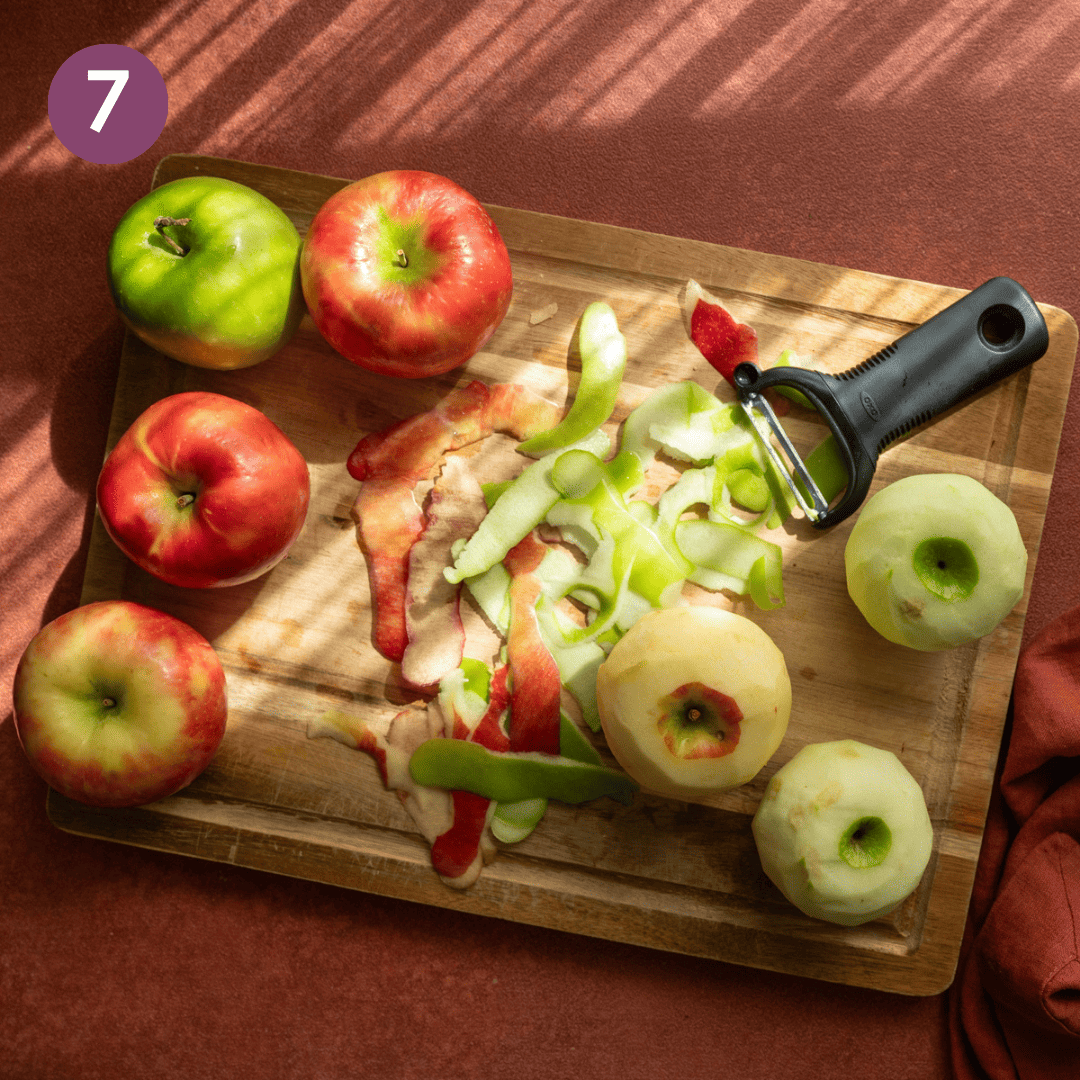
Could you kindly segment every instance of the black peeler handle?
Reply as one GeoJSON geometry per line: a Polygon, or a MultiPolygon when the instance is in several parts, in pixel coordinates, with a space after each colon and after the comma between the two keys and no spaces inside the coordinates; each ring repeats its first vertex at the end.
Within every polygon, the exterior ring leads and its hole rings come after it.
{"type": "Polygon", "coordinates": [[[768,386],[784,385],[800,390],[828,421],[848,468],[849,486],[841,501],[813,524],[824,528],[850,515],[866,497],[879,454],[894,440],[981,390],[1033,363],[1045,353],[1050,342],[1045,320],[1028,292],[1010,277],[994,277],[860,364],[835,376],[791,367],[759,371],[751,364],[740,365],[734,375],[736,389],[761,391],[768,386]]]}

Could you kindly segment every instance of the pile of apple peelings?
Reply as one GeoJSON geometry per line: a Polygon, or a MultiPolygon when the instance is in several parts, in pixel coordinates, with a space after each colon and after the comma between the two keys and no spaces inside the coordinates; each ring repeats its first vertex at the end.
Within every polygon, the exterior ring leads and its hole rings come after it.
{"type": "MultiPolygon", "coordinates": [[[[496,841],[515,842],[529,835],[547,810],[543,792],[509,803],[416,782],[409,767],[413,752],[434,738],[475,741],[497,755],[546,755],[569,768],[602,767],[599,754],[561,707],[566,690],[593,733],[600,730],[596,701],[596,670],[615,643],[644,612],[676,602],[686,582],[749,597],[762,609],[782,606],[781,549],[758,534],[779,525],[793,510],[794,498],[737,406],[723,403],[692,380],[658,388],[625,418],[616,455],[602,426],[611,417],[625,365],[626,343],[608,304],[590,304],[581,320],[582,382],[567,414],[518,385],[474,382],[450,392],[434,409],[362,438],[348,461],[349,472],[362,484],[353,508],[359,545],[369,564],[378,651],[401,667],[404,680],[436,695],[397,713],[384,731],[339,711],[328,713],[310,726],[309,737],[328,736],[373,755],[385,785],[396,793],[431,847],[433,867],[449,886],[468,888],[497,853],[496,841]],[[481,486],[461,457],[446,455],[497,431],[521,440],[517,450],[535,459],[513,481],[481,486]],[[495,669],[464,655],[465,635],[459,609],[461,584],[505,642],[495,669]],[[659,452],[685,467],[655,503],[636,497],[659,452]]],[[[683,307],[688,333],[710,363],[729,381],[737,363],[757,358],[757,336],[691,280],[683,307]]]]}

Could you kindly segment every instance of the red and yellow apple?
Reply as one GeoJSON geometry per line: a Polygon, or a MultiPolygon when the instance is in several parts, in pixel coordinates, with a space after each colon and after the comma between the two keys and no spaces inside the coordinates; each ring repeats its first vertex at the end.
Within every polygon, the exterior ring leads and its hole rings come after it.
{"type": "Polygon", "coordinates": [[[747,783],[761,770],[784,738],[791,710],[791,684],[782,653],[769,636],[752,620],[721,608],[702,605],[683,605],[649,611],[631,626],[599,667],[597,677],[597,705],[608,747],[625,771],[644,788],[671,797],[690,800],[747,783]]]}
{"type": "Polygon", "coordinates": [[[137,565],[169,584],[194,588],[230,586],[259,577],[283,559],[303,528],[310,499],[310,480],[306,460],[284,433],[262,412],[231,397],[207,392],[185,392],[161,399],[140,415],[107,456],[97,483],[97,506],[105,528],[118,547],[137,565]]]}
{"type": "Polygon", "coordinates": [[[423,171],[399,170],[379,173],[343,187],[319,208],[304,238],[300,262],[303,293],[314,322],[328,343],[348,360],[377,373],[410,379],[436,375],[463,364],[489,340],[509,308],[513,285],[510,256],[493,220],[478,200],[449,178],[423,171]]]}
{"type": "Polygon", "coordinates": [[[924,651],[938,651],[966,644],[992,632],[1023,596],[1028,555],[1015,517],[1010,508],[974,478],[962,474],[932,473],[907,476],[876,492],[863,507],[844,547],[847,591],[871,627],[891,642],[924,651]]]}
{"type": "Polygon", "coordinates": [[[791,903],[809,916],[847,926],[862,924],[892,911],[918,886],[930,858],[934,833],[921,787],[893,752],[848,739],[804,746],[771,777],[751,824],[763,871],[791,903]]]}
{"type": "Polygon", "coordinates": [[[88,604],[60,616],[41,629],[26,648],[17,667],[13,688],[14,722],[18,739],[32,766],[50,786],[67,797],[93,806],[120,807],[139,805],[167,797],[190,783],[210,763],[225,733],[227,714],[226,679],[220,662],[210,643],[192,627],[173,616],[142,605],[120,600],[88,604]]]}

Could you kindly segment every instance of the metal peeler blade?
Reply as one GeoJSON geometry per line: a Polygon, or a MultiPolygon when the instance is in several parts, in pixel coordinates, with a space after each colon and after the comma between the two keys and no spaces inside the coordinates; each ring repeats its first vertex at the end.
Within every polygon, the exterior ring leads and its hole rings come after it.
{"type": "Polygon", "coordinates": [[[816,529],[830,528],[854,513],[868,494],[880,453],[907,432],[1039,359],[1049,347],[1049,332],[1040,310],[1024,288],[1009,277],[994,277],[853,368],[835,375],[793,367],[772,368],[762,372],[754,363],[739,364],[732,376],[741,406],[803,512],[816,529]],[[828,422],[847,472],[848,485],[835,505],[829,506],[764,396],[764,389],[783,386],[798,390],[828,422]],[[772,435],[784,450],[795,476],[775,446],[772,435]]]}
{"type": "Polygon", "coordinates": [[[828,502],[809,472],[771,406],[764,396],[752,389],[748,389],[739,399],[741,410],[753,426],[760,440],[780,474],[786,481],[803,513],[814,523],[828,511],[828,502]],[[809,497],[809,501],[790,474],[789,463],[809,497]],[[787,460],[777,449],[772,440],[771,435],[775,436],[783,450],[787,460]]]}

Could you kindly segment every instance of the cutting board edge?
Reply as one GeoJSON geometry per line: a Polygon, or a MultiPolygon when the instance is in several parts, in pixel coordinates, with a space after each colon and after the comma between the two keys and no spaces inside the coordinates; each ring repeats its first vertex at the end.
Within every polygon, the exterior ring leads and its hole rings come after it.
{"type": "MultiPolygon", "coordinates": [[[[129,330],[125,336],[124,352],[128,365],[138,365],[140,351],[147,349],[129,330]]],[[[1054,313],[1060,312],[1066,321],[1064,325],[1071,335],[1073,356],[1069,368],[1069,380],[1071,380],[1072,370],[1075,361],[1076,323],[1072,316],[1060,309],[1049,305],[1039,304],[1042,309],[1054,313]]],[[[110,427],[110,447],[123,431],[122,420],[117,417],[123,416],[119,393],[114,404],[114,412],[110,427]]],[[[607,225],[599,223],[577,223],[603,230],[615,230],[621,233],[642,236],[654,237],[661,234],[645,233],[640,230],[614,225],[607,225]]],[[[807,263],[802,260],[792,260],[782,256],[761,256],[760,253],[746,252],[742,249],[725,249],[726,250],[754,257],[759,257],[769,260],[781,259],[793,265],[816,267],[822,267],[823,264],[807,263]]],[[[881,275],[871,275],[868,271],[851,270],[841,267],[823,267],[827,271],[833,271],[839,274],[852,274],[862,276],[869,276],[890,282],[906,282],[908,279],[892,278],[881,275]]],[[[170,380],[178,374],[182,374],[182,366],[173,361],[166,361],[162,374],[164,382],[160,384],[167,388],[170,384],[170,380]]],[[[516,215],[523,215],[535,220],[553,220],[570,221],[571,224],[576,224],[570,219],[559,219],[552,216],[532,211],[516,210],[509,208],[502,208],[516,215]]],[[[208,161],[219,161],[232,162],[232,159],[201,158],[197,155],[171,155],[166,159],[162,159],[159,168],[167,161],[171,160],[176,164],[194,159],[208,161]]],[[[871,988],[886,989],[877,983],[852,982],[841,977],[831,979],[827,976],[818,975],[814,977],[823,978],[827,981],[848,982],[854,985],[865,985],[871,988]]],[[[261,169],[273,169],[280,172],[307,178],[313,174],[302,173],[295,170],[280,170],[274,166],[257,166],[261,169]]],[[[703,241],[682,241],[677,238],[671,237],[672,242],[692,244],[700,244],[712,250],[722,246],[713,244],[703,241]]],[[[334,184],[340,185],[349,182],[331,177],[322,177],[330,186],[334,184]]],[[[915,283],[926,285],[929,289],[939,292],[950,287],[923,283],[915,283]]],[[[1061,433],[1059,427],[1055,444],[1054,453],[1056,458],[1061,433]]],[[[629,942],[643,944],[644,947],[657,948],[658,946],[650,945],[646,942],[629,942]]],[[[596,934],[597,937],[611,938],[610,934],[596,934]]],[[[790,970],[782,967],[771,967],[770,970],[790,970]]],[[[1062,402],[1060,412],[1063,419],[1065,406],[1062,402]]],[[[933,940],[926,943],[928,948],[934,947],[933,940]]],[[[1042,517],[1045,518],[1045,499],[1042,509],[1042,517]]],[[[394,896],[399,894],[390,891],[383,894],[394,896]]],[[[739,963],[748,963],[752,966],[759,966],[740,959],[739,963]]],[[[80,835],[94,836],[94,833],[80,833],[80,835]]],[[[1040,520],[1040,536],[1044,521],[1040,520]]],[[[971,877],[974,878],[974,867],[971,867],[971,877]]],[[[157,849],[171,851],[176,849],[164,848],[157,849]]],[[[957,294],[962,294],[965,290],[956,290],[957,294]]],[[[365,889],[364,891],[380,891],[376,889],[365,889]]],[[[130,400],[126,404],[130,408],[132,404],[130,400]]],[[[249,163],[236,162],[236,164],[244,165],[249,163]]],[[[689,955],[703,955],[699,953],[693,953],[689,955]]],[[[723,957],[711,957],[715,959],[723,959],[723,957]]],[[[69,829],[67,831],[75,832],[77,830],[69,829]]],[[[305,876],[303,875],[285,875],[289,876],[305,876]]],[[[579,929],[571,932],[581,932],[579,929]]],[[[1005,719],[1002,718],[1002,727],[1005,719]]],[[[997,735],[1000,739],[1000,730],[997,735]]],[[[155,178],[159,173],[155,172],[155,178]]]]}
{"type": "MultiPolygon", "coordinates": [[[[911,952],[884,948],[869,952],[847,943],[837,952],[827,936],[832,928],[823,924],[816,940],[778,931],[750,928],[726,921],[684,916],[604,900],[603,919],[594,918],[595,898],[568,900],[553,887],[522,886],[513,873],[488,879],[483,887],[459,891],[446,886],[433,877],[425,859],[412,867],[386,864],[376,856],[366,868],[355,864],[320,874],[318,854],[323,846],[282,832],[273,837],[274,859],[253,857],[258,848],[242,844],[242,828],[186,819],[159,809],[154,805],[115,810],[82,806],[50,789],[46,797],[46,814],[52,826],[72,836],[117,843],[137,849],[197,859],[429,906],[644,948],[650,950],[791,975],[791,950],[800,954],[801,976],[910,997],[929,997],[947,990],[955,975],[960,944],[923,937],[911,952]],[[507,916],[506,892],[518,893],[525,888],[531,903],[517,906],[513,917],[507,916]],[[284,850],[295,865],[293,871],[282,867],[281,855],[284,850]],[[653,922],[660,918],[665,922],[661,945],[653,922]],[[154,836],[158,826],[172,832],[168,839],[154,836]],[[591,910],[579,915],[575,909],[587,903],[591,910]],[[215,841],[223,853],[214,854],[215,841]]],[[[260,807],[268,815],[289,813],[270,807],[260,807]]]]}

